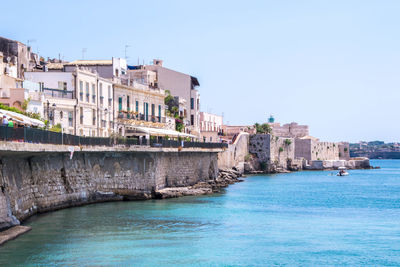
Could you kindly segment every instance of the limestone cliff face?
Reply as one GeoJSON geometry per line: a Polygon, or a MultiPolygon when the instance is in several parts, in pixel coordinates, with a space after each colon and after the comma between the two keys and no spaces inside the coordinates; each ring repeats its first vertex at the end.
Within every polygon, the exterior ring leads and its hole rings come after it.
{"type": "Polygon", "coordinates": [[[0,229],[6,228],[18,224],[18,220],[22,220],[36,213],[95,202],[124,199],[150,199],[155,191],[167,187],[191,186],[199,182],[217,178],[218,173],[217,158],[217,153],[207,152],[131,152],[121,153],[111,152],[101,153],[77,152],[71,161],[67,153],[22,153],[0,154],[0,229]]]}

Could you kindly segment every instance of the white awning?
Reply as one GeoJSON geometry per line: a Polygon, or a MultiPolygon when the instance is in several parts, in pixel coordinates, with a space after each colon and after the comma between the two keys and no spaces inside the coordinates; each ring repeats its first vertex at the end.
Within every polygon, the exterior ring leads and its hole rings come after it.
{"type": "Polygon", "coordinates": [[[133,130],[137,133],[142,133],[147,134],[153,136],[160,136],[179,137],[185,137],[196,138],[197,140],[197,136],[180,132],[172,130],[166,129],[153,128],[147,127],[143,127],[133,126],[128,130],[133,130]]]}
{"type": "Polygon", "coordinates": [[[44,127],[45,125],[42,121],[28,117],[24,115],[14,112],[6,110],[0,109],[0,115],[3,116],[5,115],[8,119],[9,118],[11,117],[12,119],[24,124],[35,126],[44,127]]]}

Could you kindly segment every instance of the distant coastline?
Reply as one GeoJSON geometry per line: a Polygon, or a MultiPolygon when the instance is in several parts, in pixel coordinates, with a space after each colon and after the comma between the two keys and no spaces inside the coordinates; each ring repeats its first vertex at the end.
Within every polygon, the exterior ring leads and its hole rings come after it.
{"type": "Polygon", "coordinates": [[[400,152],[396,152],[390,151],[386,152],[380,151],[360,152],[356,152],[350,151],[350,156],[353,157],[367,157],[370,159],[400,159],[400,152]]]}

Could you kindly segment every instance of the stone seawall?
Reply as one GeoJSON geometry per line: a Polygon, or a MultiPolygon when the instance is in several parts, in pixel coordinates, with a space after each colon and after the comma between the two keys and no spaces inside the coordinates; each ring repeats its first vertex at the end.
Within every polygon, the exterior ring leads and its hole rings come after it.
{"type": "Polygon", "coordinates": [[[219,153],[218,158],[218,167],[221,169],[229,169],[234,167],[238,169],[242,173],[244,172],[244,168],[243,164],[246,156],[249,152],[249,134],[242,132],[237,137],[233,144],[229,144],[228,149],[224,151],[219,153]]]}
{"type": "Polygon", "coordinates": [[[218,174],[217,152],[188,152],[184,151],[178,152],[137,151],[121,152],[75,152],[71,161],[69,153],[55,152],[18,152],[0,151],[0,230],[17,224],[21,221],[34,214],[79,205],[97,202],[127,199],[146,199],[154,197],[155,192],[164,188],[190,186],[203,181],[215,180],[218,174]]]}

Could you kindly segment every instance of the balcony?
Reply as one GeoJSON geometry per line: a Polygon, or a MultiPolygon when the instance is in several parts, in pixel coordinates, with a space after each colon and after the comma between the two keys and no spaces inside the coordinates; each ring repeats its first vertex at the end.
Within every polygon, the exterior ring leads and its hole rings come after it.
{"type": "Polygon", "coordinates": [[[138,121],[146,121],[156,123],[166,123],[166,117],[162,117],[149,115],[145,116],[145,114],[144,114],[133,112],[119,111],[118,114],[117,118],[120,119],[124,119],[138,121]]]}
{"type": "Polygon", "coordinates": [[[75,93],[74,95],[74,91],[70,91],[58,89],[47,88],[43,88],[43,94],[47,96],[50,96],[55,98],[59,98],[74,99],[75,93]]]}

